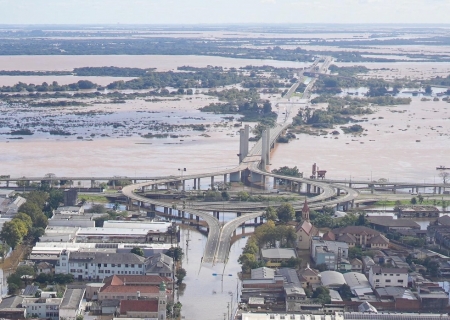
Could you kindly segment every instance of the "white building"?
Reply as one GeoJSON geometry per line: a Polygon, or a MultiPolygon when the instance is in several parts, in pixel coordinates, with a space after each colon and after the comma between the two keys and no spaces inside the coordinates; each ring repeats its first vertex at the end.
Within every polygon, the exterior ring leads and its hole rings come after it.
{"type": "Polygon", "coordinates": [[[81,280],[86,279],[91,280],[93,279],[102,280],[106,277],[116,274],[129,274],[140,275],[145,274],[145,258],[132,253],[113,253],[91,252],[72,252],[64,250],[61,254],[59,260],[56,265],[55,270],[55,274],[73,274],[76,280],[81,280]]]}
{"type": "Polygon", "coordinates": [[[372,287],[372,288],[393,287],[403,287],[408,288],[408,270],[404,268],[386,268],[379,266],[373,266],[369,272],[369,281],[372,287]]]}
{"type": "Polygon", "coordinates": [[[26,309],[26,315],[35,318],[46,319],[59,320],[59,309],[63,298],[24,298],[22,303],[22,307],[26,309]]]}
{"type": "Polygon", "coordinates": [[[113,275],[158,275],[173,278],[173,259],[161,253],[149,258],[142,257],[132,253],[116,253],[94,252],[85,252],[81,251],[73,252],[63,250],[56,265],[55,270],[55,274],[73,274],[76,280],[102,280],[107,277],[113,275]]]}

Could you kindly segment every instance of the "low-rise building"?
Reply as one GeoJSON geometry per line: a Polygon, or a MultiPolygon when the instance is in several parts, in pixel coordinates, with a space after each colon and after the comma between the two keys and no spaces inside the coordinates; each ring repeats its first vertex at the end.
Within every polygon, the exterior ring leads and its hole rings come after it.
{"type": "Polygon", "coordinates": [[[310,268],[309,263],[306,268],[300,270],[299,273],[299,278],[302,284],[302,287],[305,288],[310,287],[316,284],[320,284],[321,283],[320,272],[317,270],[310,268]]]}
{"type": "Polygon", "coordinates": [[[403,287],[408,288],[408,269],[400,268],[386,268],[379,266],[373,266],[369,272],[369,281],[372,287],[372,288],[387,287],[403,287]]]}
{"type": "Polygon", "coordinates": [[[446,293],[444,289],[440,287],[436,284],[437,285],[422,285],[418,287],[418,291],[417,293],[418,297],[421,302],[421,306],[423,310],[431,310],[435,311],[439,310],[441,311],[445,310],[449,305],[449,297],[448,293],[446,293]]]}
{"type": "Polygon", "coordinates": [[[53,269],[53,267],[50,263],[46,262],[41,262],[36,265],[36,268],[38,274],[42,273],[47,274],[48,274],[52,273],[53,269]]]}
{"type": "Polygon", "coordinates": [[[282,263],[292,258],[297,258],[296,252],[295,249],[289,248],[272,248],[270,249],[261,249],[261,256],[267,267],[280,267],[282,263]]]}
{"type": "Polygon", "coordinates": [[[398,208],[398,212],[397,214],[399,218],[416,218],[435,217],[439,217],[440,212],[438,208],[434,206],[420,205],[410,205],[408,206],[399,206],[398,208]]]}
{"type": "Polygon", "coordinates": [[[62,300],[61,298],[24,298],[22,302],[22,307],[26,309],[26,315],[35,318],[42,318],[54,320],[59,320],[59,310],[62,300]]]}
{"type": "Polygon", "coordinates": [[[353,272],[358,272],[362,273],[363,269],[363,265],[362,261],[356,258],[350,259],[351,269],[353,272]]]}
{"type": "Polygon", "coordinates": [[[348,258],[348,252],[349,246],[346,242],[332,241],[326,241],[319,239],[313,239],[311,246],[311,255],[316,265],[321,264],[326,264],[329,270],[335,270],[340,268],[340,262],[338,267],[338,261],[348,258]]]}
{"type": "Polygon", "coordinates": [[[132,253],[113,253],[91,252],[75,252],[63,251],[55,268],[55,274],[73,274],[76,280],[102,280],[106,277],[116,274],[121,274],[140,275],[145,274],[145,258],[132,253]]]}
{"type": "Polygon", "coordinates": [[[84,209],[83,207],[75,206],[60,206],[62,207],[58,207],[53,213],[55,215],[80,215],[84,214],[84,209]]]}
{"type": "Polygon", "coordinates": [[[76,320],[78,316],[83,314],[82,303],[85,292],[85,289],[73,288],[69,288],[65,291],[59,310],[59,315],[61,319],[68,320],[76,320]]]}
{"type": "Polygon", "coordinates": [[[5,298],[1,301],[0,306],[0,316],[1,318],[10,319],[23,319],[27,317],[26,309],[22,307],[22,303],[24,299],[24,297],[20,296],[11,296],[6,298],[5,298]]]}
{"type": "Polygon", "coordinates": [[[347,242],[351,245],[358,245],[364,247],[370,247],[370,239],[376,236],[380,235],[380,232],[364,226],[348,226],[345,227],[334,229],[332,231],[338,241],[342,241],[347,242]]]}
{"type": "Polygon", "coordinates": [[[363,273],[367,275],[368,275],[371,268],[376,264],[372,258],[368,256],[364,256],[362,257],[363,267],[363,273]]]}
{"type": "Polygon", "coordinates": [[[395,219],[391,216],[373,216],[367,218],[371,226],[375,229],[382,232],[389,232],[403,230],[420,230],[420,225],[410,219],[395,219]]]}

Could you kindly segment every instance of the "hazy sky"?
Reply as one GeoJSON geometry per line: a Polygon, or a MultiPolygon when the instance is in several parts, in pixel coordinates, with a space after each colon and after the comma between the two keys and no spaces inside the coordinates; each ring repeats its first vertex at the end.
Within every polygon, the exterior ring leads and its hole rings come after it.
{"type": "Polygon", "coordinates": [[[449,23],[448,14],[450,10],[450,0],[0,0],[0,24],[103,24],[107,23],[138,24],[235,23],[449,23]]]}

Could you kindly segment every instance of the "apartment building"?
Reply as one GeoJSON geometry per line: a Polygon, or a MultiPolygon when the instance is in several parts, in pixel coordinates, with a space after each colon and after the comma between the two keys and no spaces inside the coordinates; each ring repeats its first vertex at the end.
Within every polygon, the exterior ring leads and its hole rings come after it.
{"type": "Polygon", "coordinates": [[[379,266],[372,266],[369,272],[369,281],[372,287],[372,288],[395,287],[401,287],[408,288],[408,269],[402,268],[386,268],[379,266]]]}

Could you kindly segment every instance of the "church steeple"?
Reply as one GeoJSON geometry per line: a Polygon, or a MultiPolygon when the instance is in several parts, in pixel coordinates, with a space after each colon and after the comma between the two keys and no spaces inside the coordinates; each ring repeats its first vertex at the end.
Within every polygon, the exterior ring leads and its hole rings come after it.
{"type": "Polygon", "coordinates": [[[310,221],[310,219],[309,215],[310,211],[307,201],[306,197],[305,200],[302,211],[302,220],[305,221],[310,221]]]}

